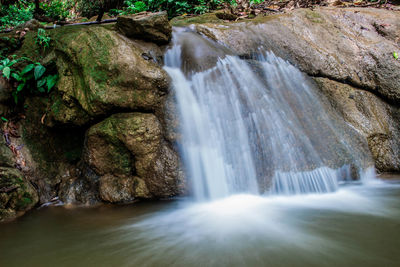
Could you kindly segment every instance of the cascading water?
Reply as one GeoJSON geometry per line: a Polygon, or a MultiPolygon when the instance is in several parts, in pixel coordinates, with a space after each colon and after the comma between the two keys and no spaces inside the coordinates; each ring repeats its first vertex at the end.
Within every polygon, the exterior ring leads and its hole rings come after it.
{"type": "Polygon", "coordinates": [[[182,138],[180,144],[187,174],[192,182],[195,196],[199,199],[215,199],[238,193],[261,193],[268,192],[274,194],[322,193],[335,191],[340,180],[350,179],[351,166],[361,167],[363,160],[358,156],[364,154],[353,147],[351,141],[327,112],[314,90],[312,82],[295,67],[271,53],[266,53],[255,60],[246,60],[226,54],[223,48],[190,32],[176,32],[174,38],[174,45],[165,55],[165,69],[172,78],[181,121],[182,138]],[[186,60],[182,54],[188,55],[207,63],[207,67],[202,68],[191,59],[186,60]],[[199,69],[189,69],[188,62],[194,65],[199,69]],[[201,46],[192,41],[197,39],[201,46]],[[189,39],[190,45],[184,42],[189,39]],[[184,51],[189,47],[191,52],[184,51]]]}

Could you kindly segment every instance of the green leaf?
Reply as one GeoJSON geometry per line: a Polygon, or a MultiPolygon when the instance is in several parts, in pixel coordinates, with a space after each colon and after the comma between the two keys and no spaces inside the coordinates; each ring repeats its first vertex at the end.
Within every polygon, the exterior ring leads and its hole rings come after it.
{"type": "Polygon", "coordinates": [[[399,58],[399,56],[397,52],[393,52],[393,56],[397,61],[399,58]]]}
{"type": "Polygon", "coordinates": [[[13,61],[9,62],[8,66],[11,66],[18,62],[18,60],[11,60],[13,61]]]}
{"type": "Polygon", "coordinates": [[[11,74],[11,78],[12,76],[15,80],[20,81],[21,79],[20,75],[18,74],[20,73],[14,72],[11,74]]]}
{"type": "Polygon", "coordinates": [[[35,66],[34,64],[30,64],[28,65],[21,71],[21,75],[25,75],[23,74],[30,72],[35,66]]]}
{"type": "Polygon", "coordinates": [[[1,117],[1,120],[5,121],[3,122],[8,122],[8,119],[4,118],[6,117],[1,117]]]}
{"type": "Polygon", "coordinates": [[[3,74],[5,78],[6,77],[8,80],[10,78],[11,70],[9,67],[5,67],[3,70],[3,74]]]}
{"type": "Polygon", "coordinates": [[[22,91],[25,86],[25,84],[27,83],[23,82],[19,84],[17,88],[17,92],[18,92],[22,91]]]}
{"type": "Polygon", "coordinates": [[[43,75],[45,73],[46,69],[44,66],[40,65],[39,65],[37,66],[36,66],[34,70],[34,74],[35,80],[39,80],[43,75]]]}
{"type": "Polygon", "coordinates": [[[42,87],[38,87],[38,91],[41,93],[44,93],[45,91],[46,90],[42,87]]]}
{"type": "Polygon", "coordinates": [[[43,87],[46,83],[46,79],[42,79],[38,81],[37,82],[37,87],[40,88],[38,87],[43,87]]]}
{"type": "Polygon", "coordinates": [[[55,75],[51,75],[47,76],[47,84],[48,92],[50,92],[50,91],[56,84],[58,80],[58,76],[56,73],[55,75]]]}

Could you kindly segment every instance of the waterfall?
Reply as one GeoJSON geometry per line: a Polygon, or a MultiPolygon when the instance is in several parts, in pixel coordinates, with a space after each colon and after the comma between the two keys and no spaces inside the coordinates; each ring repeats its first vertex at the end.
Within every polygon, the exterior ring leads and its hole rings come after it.
{"type": "Polygon", "coordinates": [[[338,123],[326,109],[315,89],[313,82],[293,65],[269,52],[264,52],[252,59],[242,59],[227,52],[216,44],[191,32],[174,32],[174,43],[165,56],[165,69],[171,77],[179,114],[182,134],[179,144],[187,175],[191,183],[195,197],[200,200],[221,198],[238,193],[296,194],[333,192],[337,190],[339,181],[352,179],[352,170],[363,167],[362,151],[358,151],[348,133],[352,131],[348,126],[338,123]],[[185,41],[191,40],[190,45],[185,41]],[[196,60],[200,63],[196,67],[196,60]]]}

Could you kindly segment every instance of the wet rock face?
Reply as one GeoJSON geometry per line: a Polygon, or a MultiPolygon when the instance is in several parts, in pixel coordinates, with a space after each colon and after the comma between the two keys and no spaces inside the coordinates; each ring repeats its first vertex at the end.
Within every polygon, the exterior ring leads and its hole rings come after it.
{"type": "Polygon", "coordinates": [[[240,55],[248,56],[255,52],[267,49],[284,58],[289,60],[303,71],[312,76],[322,76],[341,82],[345,81],[355,86],[365,88],[374,92],[391,101],[400,101],[400,61],[394,59],[393,52],[398,50],[400,43],[400,12],[378,9],[342,8],[318,8],[314,10],[304,9],[295,10],[288,14],[269,16],[242,23],[234,23],[225,25],[209,24],[202,24],[196,25],[197,31],[225,45],[240,55]]]}
{"type": "Polygon", "coordinates": [[[172,28],[168,21],[168,16],[166,12],[159,12],[157,13],[149,13],[139,14],[127,16],[119,16],[117,20],[117,27],[121,33],[128,37],[147,41],[162,45],[168,44],[172,37],[172,28]]]}
{"type": "Polygon", "coordinates": [[[356,129],[367,141],[369,148],[374,159],[377,170],[383,172],[400,172],[400,119],[400,107],[385,102],[380,98],[369,92],[352,87],[349,85],[344,84],[324,78],[315,78],[316,83],[335,109],[346,122],[356,129]]]}
{"type": "Polygon", "coordinates": [[[87,134],[83,160],[99,177],[99,191],[101,199],[108,202],[130,202],[137,198],[158,198],[174,196],[182,193],[183,179],[179,166],[179,160],[177,155],[168,145],[163,136],[163,130],[159,121],[153,114],[135,113],[124,113],[113,115],[107,119],[91,127],[87,134]]]}

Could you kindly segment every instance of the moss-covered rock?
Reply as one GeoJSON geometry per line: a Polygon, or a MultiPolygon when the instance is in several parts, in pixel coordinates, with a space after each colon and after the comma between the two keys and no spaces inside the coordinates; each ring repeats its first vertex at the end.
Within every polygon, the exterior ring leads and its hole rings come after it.
{"type": "Polygon", "coordinates": [[[163,97],[168,89],[168,77],[164,70],[156,63],[143,55],[150,53],[142,48],[144,47],[136,42],[125,37],[109,27],[97,26],[90,27],[67,27],[54,30],[51,34],[54,44],[54,50],[46,57],[45,61],[56,60],[60,78],[58,85],[58,90],[55,94],[45,123],[50,126],[59,125],[83,125],[95,118],[109,114],[119,110],[135,110],[153,112],[161,108],[163,97]]]}
{"type": "Polygon", "coordinates": [[[6,144],[6,143],[3,137],[0,137],[0,166],[7,167],[14,167],[15,162],[14,161],[14,155],[6,144]]]}
{"type": "Polygon", "coordinates": [[[220,24],[224,24],[224,20],[220,19],[216,16],[216,13],[208,13],[197,16],[190,16],[184,15],[173,18],[170,22],[172,26],[179,27],[185,27],[194,24],[211,23],[220,24]]]}
{"type": "Polygon", "coordinates": [[[87,134],[84,153],[84,161],[99,177],[99,195],[103,201],[114,202],[129,202],[137,198],[153,198],[168,197],[180,194],[183,190],[183,178],[180,169],[178,156],[168,145],[163,136],[163,130],[157,117],[151,114],[137,113],[123,113],[114,115],[90,128],[87,134]]]}
{"type": "Polygon", "coordinates": [[[15,169],[11,168],[0,167],[0,222],[21,215],[26,211],[30,209],[35,206],[38,201],[38,196],[36,192],[30,183],[26,180],[21,172],[15,169]]]}

